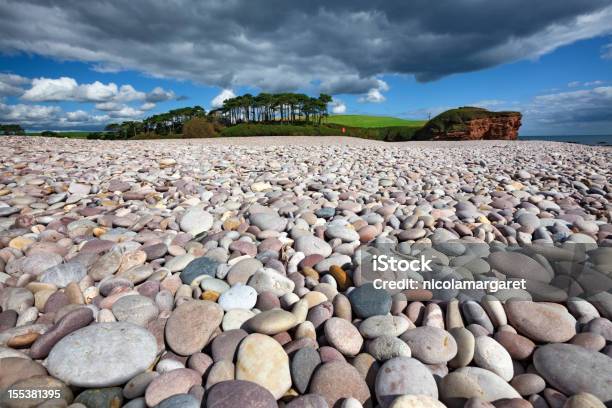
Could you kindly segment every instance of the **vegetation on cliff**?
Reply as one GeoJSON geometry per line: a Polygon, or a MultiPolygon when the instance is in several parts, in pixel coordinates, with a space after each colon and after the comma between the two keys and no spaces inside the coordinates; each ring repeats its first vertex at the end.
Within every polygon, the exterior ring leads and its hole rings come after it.
{"type": "Polygon", "coordinates": [[[461,107],[454,109],[448,110],[438,115],[430,120],[416,133],[416,137],[420,139],[426,139],[434,135],[445,134],[450,134],[456,132],[469,132],[469,124],[475,120],[520,116],[519,112],[506,111],[494,112],[478,107],[461,107]]]}

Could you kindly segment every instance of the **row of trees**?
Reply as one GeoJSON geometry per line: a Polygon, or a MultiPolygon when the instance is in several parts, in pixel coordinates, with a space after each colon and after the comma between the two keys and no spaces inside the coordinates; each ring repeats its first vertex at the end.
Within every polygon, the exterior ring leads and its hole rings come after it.
{"type": "Polygon", "coordinates": [[[163,113],[150,116],[142,121],[128,121],[120,123],[112,123],[106,126],[104,130],[117,134],[119,138],[129,138],[141,133],[147,134],[154,133],[160,135],[179,134],[183,133],[183,127],[186,122],[197,117],[206,117],[206,110],[200,106],[195,106],[176,109],[163,113]]]}
{"type": "Polygon", "coordinates": [[[0,134],[7,135],[25,135],[25,130],[18,124],[0,124],[0,134]]]}
{"type": "Polygon", "coordinates": [[[234,124],[246,122],[275,122],[288,123],[303,122],[320,124],[323,118],[328,115],[328,105],[332,100],[332,96],[321,93],[317,99],[304,94],[292,93],[281,93],[277,94],[261,93],[256,96],[248,94],[225,100],[221,109],[212,112],[213,114],[218,113],[230,124],[234,124]]]}

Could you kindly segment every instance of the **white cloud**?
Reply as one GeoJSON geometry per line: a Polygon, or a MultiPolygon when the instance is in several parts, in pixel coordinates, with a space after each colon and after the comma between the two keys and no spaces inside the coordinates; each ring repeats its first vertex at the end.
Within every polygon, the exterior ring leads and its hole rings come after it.
{"type": "Polygon", "coordinates": [[[572,88],[576,87],[581,86],[582,83],[579,81],[572,81],[567,84],[568,87],[572,88]]]}
{"type": "Polygon", "coordinates": [[[110,101],[112,102],[106,102],[96,103],[95,106],[96,109],[102,111],[116,111],[121,109],[124,105],[120,103],[110,101]]]}
{"type": "Polygon", "coordinates": [[[78,111],[66,112],[66,113],[65,117],[68,122],[84,122],[89,120],[90,116],[88,113],[82,110],[76,110],[78,111]]]}
{"type": "Polygon", "coordinates": [[[73,78],[68,77],[52,78],[41,78],[32,79],[32,87],[24,92],[21,99],[34,102],[63,101],[92,102],[101,104],[101,110],[114,110],[109,108],[111,103],[115,103],[135,101],[157,102],[169,100],[175,98],[174,91],[167,91],[160,87],[154,88],[151,92],[147,93],[137,90],[131,85],[127,84],[119,86],[112,82],[105,84],[98,81],[86,84],[80,84],[73,78]]]}
{"type": "Polygon", "coordinates": [[[109,112],[109,116],[113,117],[114,118],[135,119],[144,114],[143,110],[132,108],[134,107],[129,106],[125,106],[120,109],[121,110],[113,111],[109,112]]]}
{"type": "Polygon", "coordinates": [[[23,77],[19,75],[13,74],[0,73],[0,97],[5,96],[17,96],[22,95],[24,91],[23,86],[30,83],[30,79],[23,77]]]}
{"type": "Polygon", "coordinates": [[[152,109],[155,108],[156,104],[152,102],[147,102],[143,104],[138,108],[143,111],[147,111],[152,109]]]}
{"type": "Polygon", "coordinates": [[[337,114],[342,114],[346,113],[347,108],[345,104],[341,100],[335,99],[332,102],[332,110],[331,108],[332,113],[337,114]]]}
{"type": "Polygon", "coordinates": [[[568,83],[567,86],[571,88],[582,87],[591,87],[603,85],[606,81],[598,80],[594,80],[592,81],[588,81],[584,82],[578,81],[573,81],[568,83]]]}
{"type": "Polygon", "coordinates": [[[383,103],[386,99],[382,92],[386,92],[390,89],[388,85],[384,80],[377,79],[377,86],[369,89],[365,96],[358,98],[358,102],[363,103],[383,103]]]}
{"type": "Polygon", "coordinates": [[[228,99],[234,98],[237,95],[230,89],[223,89],[220,93],[211,100],[211,106],[214,108],[219,108],[223,106],[223,102],[228,99]]]}
{"type": "Polygon", "coordinates": [[[159,102],[177,98],[173,91],[167,91],[160,87],[155,87],[151,92],[147,93],[145,98],[147,102],[159,102]]]}
{"type": "Polygon", "coordinates": [[[379,89],[375,88],[373,88],[369,90],[365,96],[359,98],[357,102],[364,103],[381,103],[385,101],[386,99],[379,89]]]}
{"type": "Polygon", "coordinates": [[[10,105],[0,103],[0,121],[5,122],[20,123],[18,124],[27,125],[41,123],[49,123],[58,119],[62,111],[59,107],[55,106],[33,105],[20,104],[10,105]]]}

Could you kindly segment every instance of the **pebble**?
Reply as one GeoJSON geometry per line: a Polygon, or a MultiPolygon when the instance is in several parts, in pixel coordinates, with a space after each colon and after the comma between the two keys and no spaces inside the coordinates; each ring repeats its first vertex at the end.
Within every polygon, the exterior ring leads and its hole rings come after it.
{"type": "Polygon", "coordinates": [[[100,323],[82,328],[73,332],[59,341],[51,350],[46,363],[50,374],[70,385],[93,388],[98,387],[106,387],[123,384],[128,380],[147,369],[153,362],[157,354],[157,344],[153,335],[142,327],[126,322],[100,323]]]}
{"type": "Polygon", "coordinates": [[[457,343],[451,334],[445,330],[434,327],[427,326],[423,326],[406,331],[400,338],[407,343],[410,348],[413,357],[426,364],[440,364],[445,363],[454,358],[457,353],[457,343]]]}
{"type": "Polygon", "coordinates": [[[435,379],[427,367],[417,360],[409,357],[396,357],[386,362],[381,366],[376,378],[375,389],[378,403],[384,408],[389,407],[395,398],[400,395],[425,395],[438,400],[438,391],[435,379]]]}
{"type": "Polygon", "coordinates": [[[297,320],[294,314],[281,309],[274,309],[262,312],[249,319],[246,323],[248,329],[254,332],[269,335],[274,335],[288,330],[297,325],[297,320]]]}
{"type": "Polygon", "coordinates": [[[506,303],[505,308],[510,324],[519,332],[531,340],[538,342],[566,342],[576,335],[576,322],[575,318],[562,308],[548,304],[525,301],[511,301],[506,303]]]}
{"type": "Polygon", "coordinates": [[[180,229],[194,236],[196,236],[211,229],[214,221],[213,216],[208,212],[204,210],[202,206],[192,206],[183,215],[180,222],[180,229]]]}
{"type": "Polygon", "coordinates": [[[68,262],[70,263],[61,264],[50,268],[44,271],[39,277],[40,282],[53,284],[62,289],[72,282],[78,282],[87,275],[87,267],[79,262],[68,262]]]}
{"type": "Polygon", "coordinates": [[[313,236],[309,235],[305,235],[298,238],[295,242],[294,246],[297,251],[304,253],[304,256],[319,255],[325,258],[331,255],[332,251],[331,246],[327,242],[320,238],[313,236]]]}
{"type": "Polygon", "coordinates": [[[480,336],[475,339],[475,346],[473,360],[476,365],[493,372],[505,380],[510,381],[514,375],[512,359],[510,355],[501,344],[500,344],[492,338],[485,336],[480,336]]]}
{"type": "Polygon", "coordinates": [[[366,318],[378,315],[386,315],[391,310],[392,299],[388,292],[384,290],[374,288],[374,285],[370,283],[366,283],[350,292],[348,296],[354,313],[361,318],[366,318]]]}
{"type": "Polygon", "coordinates": [[[273,408],[277,406],[275,397],[265,388],[254,382],[239,380],[220,382],[212,387],[206,396],[206,408],[233,408],[238,407],[261,408],[273,408]]]}
{"type": "Polygon", "coordinates": [[[317,367],[322,363],[318,353],[314,348],[308,347],[304,347],[297,350],[293,355],[291,361],[290,368],[293,385],[301,394],[305,394],[308,388],[311,378],[317,367]]]}
{"type": "Polygon", "coordinates": [[[289,390],[292,384],[288,357],[281,345],[269,336],[262,334],[255,333],[247,336],[240,344],[238,351],[236,362],[236,380],[251,381],[265,388],[273,395],[275,399],[279,399],[285,392],[289,390]]]}
{"type": "Polygon", "coordinates": [[[612,400],[612,388],[609,381],[612,377],[612,358],[605,355],[579,346],[568,344],[548,344],[537,349],[533,356],[533,363],[538,373],[551,385],[566,395],[572,395],[581,392],[587,392],[593,394],[602,401],[612,400]]]}
{"type": "Polygon", "coordinates": [[[348,321],[344,319],[336,317],[332,317],[325,322],[324,331],[326,340],[336,349],[345,356],[354,356],[358,354],[363,344],[363,339],[358,329],[348,321]]]}
{"type": "Polygon", "coordinates": [[[177,306],[169,317],[165,326],[165,338],[168,345],[173,351],[180,355],[187,356],[197,352],[201,351],[208,342],[213,332],[218,328],[222,321],[223,317],[223,311],[219,305],[210,301],[198,300],[191,300],[177,306]]]}
{"type": "Polygon", "coordinates": [[[409,320],[401,316],[381,315],[376,316],[372,316],[362,321],[359,326],[359,331],[365,339],[373,339],[382,336],[399,336],[410,328],[409,320]]]}
{"type": "Polygon", "coordinates": [[[186,393],[195,385],[200,385],[202,381],[201,375],[195,370],[184,368],[180,368],[162,374],[154,378],[146,389],[145,395],[145,399],[147,406],[152,407],[172,396],[186,393]]]}
{"type": "Polygon", "coordinates": [[[370,390],[358,371],[351,365],[342,361],[332,361],[320,365],[315,372],[312,378],[310,386],[310,392],[321,395],[325,400],[329,407],[334,407],[337,402],[344,398],[354,398],[363,404],[371,398],[370,390]]]}
{"type": "Polygon", "coordinates": [[[249,310],[255,307],[258,299],[256,290],[250,286],[238,283],[226,291],[222,293],[218,301],[219,305],[226,311],[237,309],[245,309],[249,310]]]}
{"type": "Polygon", "coordinates": [[[159,310],[154,301],[148,297],[136,295],[120,297],[112,306],[112,312],[118,321],[124,321],[136,324],[142,326],[146,326],[151,321],[157,317],[159,310]]]}
{"type": "Polygon", "coordinates": [[[183,268],[180,274],[181,281],[185,284],[190,284],[197,278],[204,275],[212,277],[215,277],[216,272],[219,265],[217,261],[212,258],[204,256],[202,257],[196,258],[193,260],[183,268]]]}

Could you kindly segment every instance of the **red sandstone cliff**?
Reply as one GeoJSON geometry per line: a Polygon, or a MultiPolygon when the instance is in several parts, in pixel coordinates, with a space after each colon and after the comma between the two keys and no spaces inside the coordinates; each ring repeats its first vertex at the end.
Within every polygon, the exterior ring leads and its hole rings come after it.
{"type": "Polygon", "coordinates": [[[509,140],[513,140],[517,139],[522,117],[521,113],[517,112],[493,112],[480,108],[464,107],[444,112],[431,120],[420,130],[416,133],[415,138],[419,140],[490,140],[494,139],[509,140]]]}

